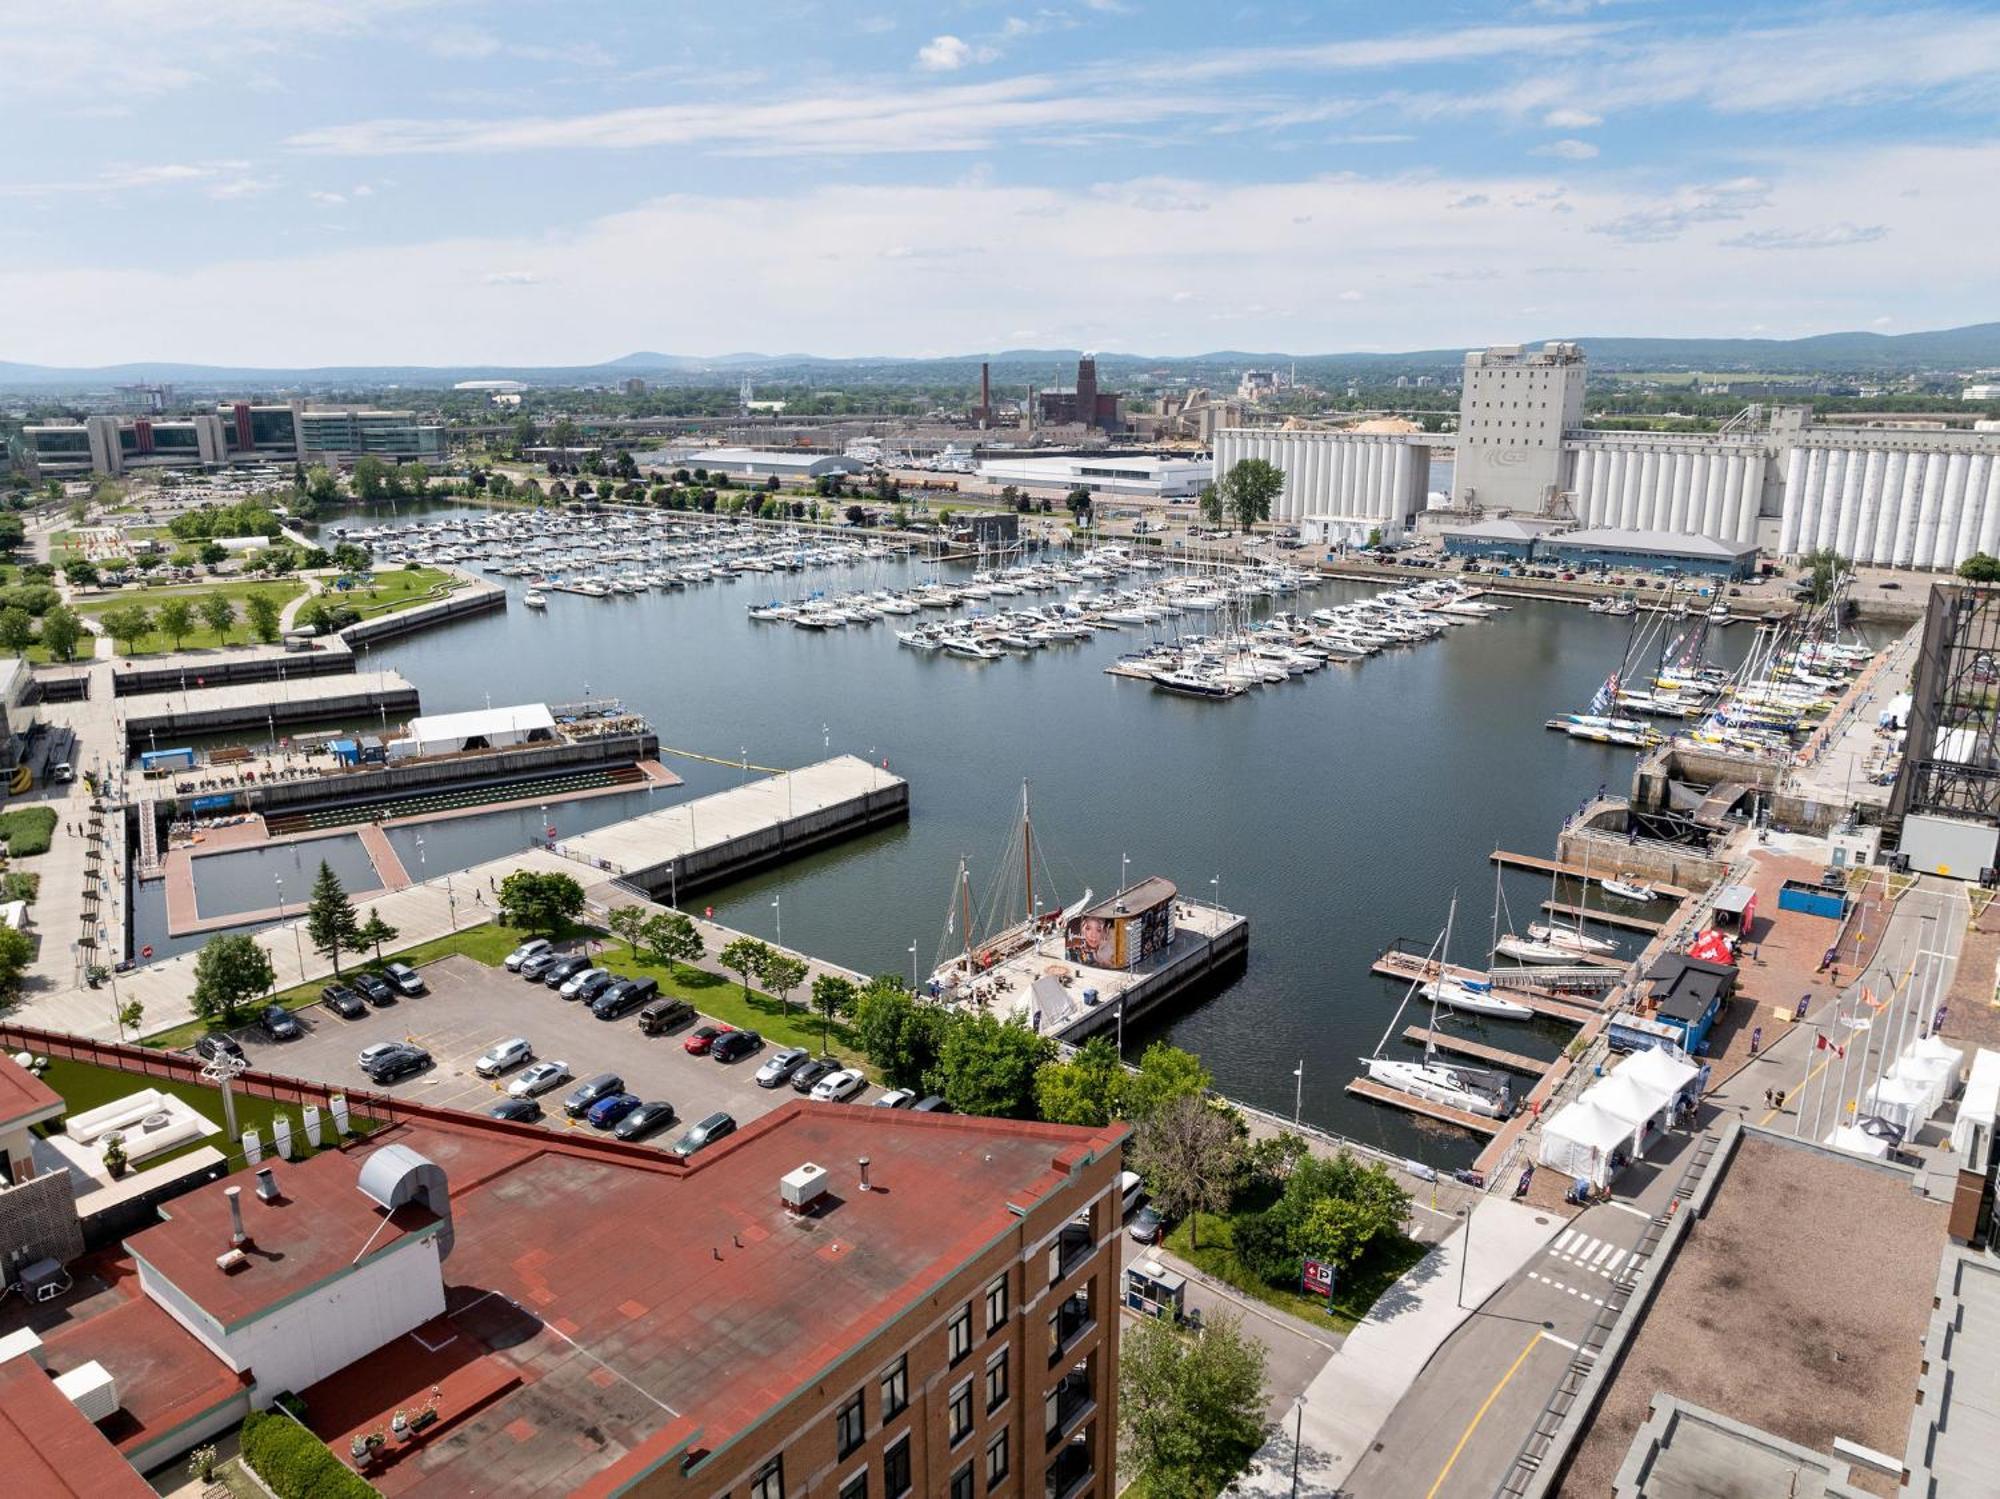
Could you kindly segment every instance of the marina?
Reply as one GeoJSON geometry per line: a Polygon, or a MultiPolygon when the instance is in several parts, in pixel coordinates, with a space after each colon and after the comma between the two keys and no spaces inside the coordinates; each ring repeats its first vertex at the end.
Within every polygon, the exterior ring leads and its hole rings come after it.
{"type": "Polygon", "coordinates": [[[379,670],[294,680],[248,682],[214,687],[202,686],[123,699],[122,719],[126,742],[131,748],[158,749],[161,735],[170,743],[185,735],[242,734],[265,740],[277,726],[340,718],[377,719],[386,727],[390,716],[414,713],[419,705],[418,687],[395,671],[379,670]]]}
{"type": "Polygon", "coordinates": [[[1485,1063],[1537,1077],[1549,1071],[1550,1063],[1441,1030],[1410,1024],[1402,1033],[1404,1040],[1438,1051],[1466,1056],[1485,1063]]]}

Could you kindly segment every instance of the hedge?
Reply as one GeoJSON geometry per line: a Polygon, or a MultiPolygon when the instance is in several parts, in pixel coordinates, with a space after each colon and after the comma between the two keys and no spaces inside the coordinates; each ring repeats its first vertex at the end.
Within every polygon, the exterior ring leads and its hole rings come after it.
{"type": "Polygon", "coordinates": [[[5,838],[10,856],[20,857],[44,853],[49,849],[58,819],[56,811],[48,806],[31,806],[0,814],[0,838],[5,838]]]}
{"type": "Polygon", "coordinates": [[[252,1411],[241,1428],[241,1449],[244,1460],[280,1499],[368,1499],[380,1492],[342,1463],[323,1442],[288,1416],[252,1411]]]}

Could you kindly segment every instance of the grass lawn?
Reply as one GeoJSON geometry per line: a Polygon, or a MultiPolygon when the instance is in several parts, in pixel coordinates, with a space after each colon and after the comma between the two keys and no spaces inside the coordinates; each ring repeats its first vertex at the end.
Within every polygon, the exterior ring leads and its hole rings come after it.
{"type": "MultiPolygon", "coordinates": [[[[218,583],[130,589],[91,598],[75,606],[86,616],[102,616],[105,612],[135,605],[154,610],[169,599],[188,599],[198,605],[209,596],[220,594],[235,603],[239,617],[224,641],[196,617],[195,626],[182,640],[181,648],[213,648],[227,644],[250,644],[255,637],[243,615],[244,601],[253,593],[267,593],[280,608],[305,592],[305,584],[293,578],[258,581],[236,580],[218,583]]],[[[126,655],[159,654],[174,649],[173,640],[156,630],[140,638],[126,655]]]]}
{"type": "MultiPolygon", "coordinates": [[[[109,1104],[148,1087],[175,1096],[216,1124],[225,1124],[219,1090],[200,1083],[158,1077],[60,1058],[51,1058],[41,1078],[64,1099],[68,1114],[77,1114],[109,1104]]],[[[311,1153],[304,1139],[302,1105],[281,1103],[235,1090],[235,1110],[238,1129],[257,1128],[268,1149],[273,1138],[272,1122],[280,1112],[289,1116],[293,1126],[295,1160],[311,1153]]],[[[222,1136],[211,1136],[145,1162],[149,1166],[184,1155],[205,1145],[232,1153],[222,1136]]],[[[350,1116],[350,1124],[365,1133],[373,1123],[350,1116]]]]}
{"type": "Polygon", "coordinates": [[[1177,1223],[1165,1239],[1165,1247],[1198,1268],[1249,1296],[1302,1319],[1332,1322],[1343,1330],[1352,1329],[1390,1285],[1425,1256],[1426,1247],[1408,1238],[1376,1244],[1356,1269],[1338,1283],[1330,1316],[1325,1300],[1291,1288],[1273,1287],[1239,1265],[1231,1248],[1231,1219],[1224,1215],[1199,1214],[1199,1249],[1190,1245],[1192,1219],[1177,1223]]]}
{"type": "Polygon", "coordinates": [[[19,857],[43,853],[50,847],[53,830],[59,820],[55,809],[44,805],[31,805],[0,813],[0,838],[5,840],[9,855],[19,857]]]}
{"type": "Polygon", "coordinates": [[[329,585],[322,594],[330,603],[339,603],[353,609],[364,619],[382,616],[441,598],[464,583],[457,575],[432,568],[384,570],[374,573],[372,585],[341,591],[329,585]]]}

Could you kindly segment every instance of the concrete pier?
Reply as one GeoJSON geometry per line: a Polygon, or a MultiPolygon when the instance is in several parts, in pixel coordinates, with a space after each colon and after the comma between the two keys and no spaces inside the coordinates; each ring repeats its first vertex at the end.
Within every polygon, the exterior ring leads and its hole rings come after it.
{"type": "Polygon", "coordinates": [[[504,611],[507,606],[507,594],[504,588],[484,582],[475,582],[435,601],[357,622],[347,626],[338,633],[352,648],[385,641],[458,619],[495,611],[504,611]]]}
{"type": "Polygon", "coordinates": [[[735,788],[608,826],[559,843],[555,850],[566,857],[607,872],[651,895],[684,896],[687,891],[741,876],[747,872],[872,828],[908,820],[910,788],[900,777],[849,754],[747,783],[735,788]]]}
{"type": "Polygon", "coordinates": [[[126,745],[150,749],[155,738],[170,746],[176,736],[268,730],[271,726],[344,717],[409,716],[420,707],[417,688],[396,672],[366,672],[316,678],[303,681],[254,682],[152,694],[132,701],[123,714],[126,745]]]}

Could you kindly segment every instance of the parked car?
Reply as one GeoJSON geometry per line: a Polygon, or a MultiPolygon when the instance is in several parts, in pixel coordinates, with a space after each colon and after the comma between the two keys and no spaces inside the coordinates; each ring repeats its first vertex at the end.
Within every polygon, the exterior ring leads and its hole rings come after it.
{"type": "Polygon", "coordinates": [[[809,1052],[802,1048],[787,1048],[776,1053],[761,1066],[755,1075],[756,1085],[766,1088],[776,1088],[788,1081],[801,1067],[811,1060],[809,1052]]]}
{"type": "Polygon", "coordinates": [[[664,1101],[650,1101],[641,1104],[619,1120],[613,1132],[618,1139],[630,1141],[644,1139],[675,1122],[677,1116],[672,1105],[664,1101]]]}
{"type": "Polygon", "coordinates": [[[808,1093],[819,1081],[840,1068],[840,1062],[830,1058],[815,1058],[804,1063],[791,1075],[790,1082],[795,1092],[808,1093]]]}
{"type": "Polygon", "coordinates": [[[1134,1241],[1149,1244],[1157,1242],[1161,1235],[1163,1224],[1162,1216],[1154,1206],[1147,1204],[1141,1208],[1131,1221],[1129,1232],[1134,1241]]]}
{"type": "Polygon", "coordinates": [[[813,1086],[810,1096],[813,1101],[832,1102],[844,1101],[862,1091],[866,1085],[866,1078],[859,1070],[848,1068],[843,1068],[829,1073],[813,1086]]]}
{"type": "Polygon", "coordinates": [[[247,1057],[240,1044],[230,1035],[214,1033],[201,1036],[194,1045],[195,1054],[205,1060],[212,1060],[219,1056],[228,1056],[241,1061],[247,1061],[247,1057]]]}
{"type": "Polygon", "coordinates": [[[687,1053],[697,1055],[707,1054],[715,1041],[734,1028],[724,1025],[711,1025],[705,1024],[697,1028],[684,1039],[683,1046],[687,1053]]]}
{"type": "Polygon", "coordinates": [[[366,1069],[368,1076],[377,1086],[393,1082],[425,1070],[433,1065],[433,1057],[424,1048],[399,1043],[390,1054],[377,1058],[375,1065],[366,1069]]]}
{"type": "Polygon", "coordinates": [[[531,1060],[533,1055],[532,1046],[526,1038],[514,1037],[496,1043],[475,1061],[475,1072],[482,1077],[495,1077],[531,1060]]]}
{"type": "Polygon", "coordinates": [[[262,1008],[257,1023],[260,1030],[270,1039],[277,1041],[293,1039],[302,1034],[302,1028],[291,1012],[280,1005],[272,1004],[262,1008]]]}
{"type": "Polygon", "coordinates": [[[940,1095],[929,1095],[913,1105],[913,1112],[925,1112],[950,1113],[954,1112],[946,1100],[940,1095]]]}
{"type": "Polygon", "coordinates": [[[519,975],[525,980],[532,982],[540,980],[548,970],[563,961],[562,956],[550,950],[531,955],[522,961],[518,969],[519,975]]]}
{"type": "Polygon", "coordinates": [[[587,998],[612,981],[612,976],[607,969],[586,964],[565,976],[556,988],[560,997],[566,1000],[582,997],[587,998]],[[591,989],[591,995],[583,994],[587,987],[591,989]]]}
{"type": "Polygon", "coordinates": [[[557,960],[542,972],[541,980],[549,988],[558,989],[572,977],[593,967],[591,959],[584,955],[572,955],[557,960]]]}
{"type": "Polygon", "coordinates": [[[601,1098],[591,1105],[585,1117],[592,1127],[601,1130],[609,1130],[643,1104],[637,1095],[626,1092],[617,1092],[601,1098]]]}
{"type": "Polygon", "coordinates": [[[323,989],[321,1000],[328,1009],[345,1019],[355,1019],[367,1014],[367,1005],[354,990],[343,984],[330,984],[323,989]]]}
{"type": "Polygon", "coordinates": [[[504,966],[510,971],[518,971],[527,959],[536,955],[550,951],[552,944],[548,939],[532,939],[523,943],[510,952],[504,961],[504,966]]]}
{"type": "Polygon", "coordinates": [[[393,1003],[397,997],[394,988],[377,974],[362,972],[354,975],[352,979],[353,986],[371,1005],[381,1006],[393,1003]]]}
{"type": "Polygon", "coordinates": [[[493,1105],[488,1111],[489,1117],[514,1122],[537,1122],[543,1117],[543,1111],[539,1103],[531,1098],[510,1096],[493,1105]]]}
{"type": "Polygon", "coordinates": [[[75,778],[73,767],[66,761],[60,761],[53,766],[50,772],[51,779],[57,784],[68,784],[73,782],[75,778]]]}
{"type": "Polygon", "coordinates": [[[623,1092],[624,1088],[623,1080],[616,1073],[599,1073],[579,1084],[564,1100],[564,1111],[572,1118],[583,1118],[596,1103],[605,1098],[623,1092]]]}
{"type": "Polygon", "coordinates": [[[695,1019],[697,1012],[691,1002],[684,999],[668,997],[652,1000],[639,1014],[639,1028],[646,1035],[657,1035],[695,1019]]]}
{"type": "Polygon", "coordinates": [[[368,1069],[378,1060],[406,1044],[400,1041],[386,1041],[368,1045],[361,1049],[357,1055],[357,1063],[364,1071],[368,1069]]]}
{"type": "Polygon", "coordinates": [[[1121,1216],[1129,1216],[1145,1196],[1142,1179],[1137,1172],[1127,1170],[1120,1173],[1117,1183],[1121,1196],[1121,1216]]]}
{"type": "Polygon", "coordinates": [[[723,1063],[733,1063],[762,1049],[764,1042],[761,1034],[754,1030],[745,1029],[730,1031],[716,1038],[711,1044],[709,1053],[714,1060],[723,1063]]]}
{"type": "Polygon", "coordinates": [[[622,980],[612,984],[599,993],[589,1006],[593,1015],[600,1020],[615,1020],[627,1014],[645,1002],[649,994],[638,980],[622,980]]]}
{"type": "Polygon", "coordinates": [[[717,1112],[704,1118],[675,1141],[671,1148],[674,1154],[684,1157],[692,1155],[735,1131],[736,1123],[732,1116],[723,1112],[717,1112]]]}
{"type": "Polygon", "coordinates": [[[427,992],[426,982],[414,968],[399,962],[391,962],[383,966],[383,974],[387,981],[401,993],[410,996],[419,996],[427,992]]]}
{"type": "Polygon", "coordinates": [[[542,1060],[534,1062],[512,1080],[507,1089],[510,1096],[518,1098],[536,1097],[551,1090],[571,1078],[571,1071],[564,1062],[555,1060],[542,1060]]]}
{"type": "Polygon", "coordinates": [[[909,1108],[916,1102],[916,1096],[912,1090],[904,1089],[891,1089],[872,1101],[872,1106],[881,1108],[898,1109],[909,1108]]]}

